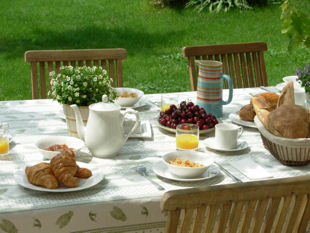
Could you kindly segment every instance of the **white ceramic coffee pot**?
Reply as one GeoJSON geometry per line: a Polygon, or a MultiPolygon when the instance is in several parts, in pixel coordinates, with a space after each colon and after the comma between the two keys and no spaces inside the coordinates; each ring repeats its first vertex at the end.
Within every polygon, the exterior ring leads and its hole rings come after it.
{"type": "Polygon", "coordinates": [[[78,134],[81,139],[85,141],[85,144],[93,155],[94,156],[102,158],[112,157],[118,154],[122,147],[124,145],[128,138],[136,129],[140,124],[140,120],[138,112],[132,109],[127,108],[125,112],[121,114],[121,108],[119,104],[113,103],[109,103],[106,94],[102,98],[103,101],[98,103],[92,104],[89,107],[89,115],[86,127],[84,126],[81,115],[78,108],[75,104],[71,105],[75,113],[76,119],[76,123],[78,134]],[[124,118],[126,114],[134,114],[136,119],[135,120],[135,124],[127,135],[125,135],[124,130],[124,118]]]}

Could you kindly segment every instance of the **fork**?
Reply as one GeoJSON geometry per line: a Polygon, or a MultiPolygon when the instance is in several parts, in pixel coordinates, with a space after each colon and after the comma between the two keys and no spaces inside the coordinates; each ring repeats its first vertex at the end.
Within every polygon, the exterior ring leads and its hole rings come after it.
{"type": "Polygon", "coordinates": [[[137,166],[139,167],[135,167],[136,172],[143,176],[154,185],[157,189],[162,191],[163,190],[165,189],[160,185],[154,181],[148,176],[146,168],[142,166],[137,166]]]}
{"type": "Polygon", "coordinates": [[[242,183],[242,180],[241,180],[235,176],[230,172],[226,169],[220,164],[218,162],[214,162],[220,169],[226,173],[226,175],[227,175],[231,178],[236,182],[238,183],[242,183]]]}

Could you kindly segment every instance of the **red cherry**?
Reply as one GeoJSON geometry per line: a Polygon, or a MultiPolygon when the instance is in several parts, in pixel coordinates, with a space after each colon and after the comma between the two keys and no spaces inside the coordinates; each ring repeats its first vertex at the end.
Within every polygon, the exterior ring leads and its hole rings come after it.
{"type": "Polygon", "coordinates": [[[182,119],[180,122],[180,124],[182,124],[186,123],[186,119],[182,119]]]}
{"type": "Polygon", "coordinates": [[[193,123],[193,118],[188,118],[187,121],[187,123],[193,123]]]}
{"type": "Polygon", "coordinates": [[[203,126],[202,124],[202,130],[207,130],[209,128],[208,125],[204,124],[203,126]]]}
{"type": "Polygon", "coordinates": [[[188,102],[187,105],[188,108],[194,106],[193,102],[188,102]]]}
{"type": "Polygon", "coordinates": [[[200,109],[198,105],[195,105],[193,109],[195,110],[193,111],[199,111],[199,109],[200,109]]]}
{"type": "Polygon", "coordinates": [[[186,125],[182,128],[185,130],[189,130],[190,129],[189,125],[186,125]]]}

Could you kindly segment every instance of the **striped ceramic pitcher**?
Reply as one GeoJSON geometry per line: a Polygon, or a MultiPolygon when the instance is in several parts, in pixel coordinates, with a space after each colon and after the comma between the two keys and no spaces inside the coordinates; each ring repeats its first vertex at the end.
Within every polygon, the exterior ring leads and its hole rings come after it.
{"type": "Polygon", "coordinates": [[[196,64],[198,64],[199,72],[198,76],[197,91],[197,104],[205,109],[207,113],[211,113],[217,117],[221,117],[223,113],[223,105],[229,104],[231,102],[233,95],[233,84],[231,79],[228,75],[222,74],[222,62],[210,60],[195,60],[196,64]],[[227,79],[229,90],[229,96],[227,101],[222,100],[222,93],[223,79],[227,79]]]}

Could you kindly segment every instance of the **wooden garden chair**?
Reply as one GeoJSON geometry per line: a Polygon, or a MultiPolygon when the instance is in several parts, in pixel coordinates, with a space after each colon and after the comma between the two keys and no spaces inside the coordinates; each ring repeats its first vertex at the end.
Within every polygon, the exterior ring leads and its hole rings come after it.
{"type": "Polygon", "coordinates": [[[310,204],[309,200],[310,188],[310,175],[297,177],[268,180],[263,181],[231,184],[205,187],[170,191],[166,192],[161,201],[161,210],[168,212],[165,233],[195,233],[202,232],[207,233],[211,232],[222,233],[243,233],[248,232],[255,233],[262,232],[267,233],[271,232],[278,233],[282,232],[289,233],[305,233],[310,216],[310,204]]]}
{"type": "MultiPolygon", "coordinates": [[[[183,47],[183,56],[188,58],[189,66],[189,72],[192,92],[197,90],[197,80],[198,70],[194,60],[215,60],[223,62],[223,73],[229,75],[233,82],[235,88],[263,86],[268,86],[263,52],[267,50],[267,45],[263,42],[252,42],[250,43],[226,44],[215,45],[193,46],[183,47]]],[[[226,81],[223,88],[227,87],[226,81]]]]}
{"type": "Polygon", "coordinates": [[[122,60],[127,59],[127,53],[126,49],[120,48],[113,49],[88,49],[66,50],[34,50],[25,52],[25,62],[31,62],[31,72],[32,94],[32,99],[47,98],[47,90],[50,90],[50,85],[48,73],[54,70],[59,73],[61,65],[71,65],[75,67],[80,66],[100,66],[108,71],[109,76],[113,81],[112,85],[116,87],[123,87],[122,64],[122,60]]]}

